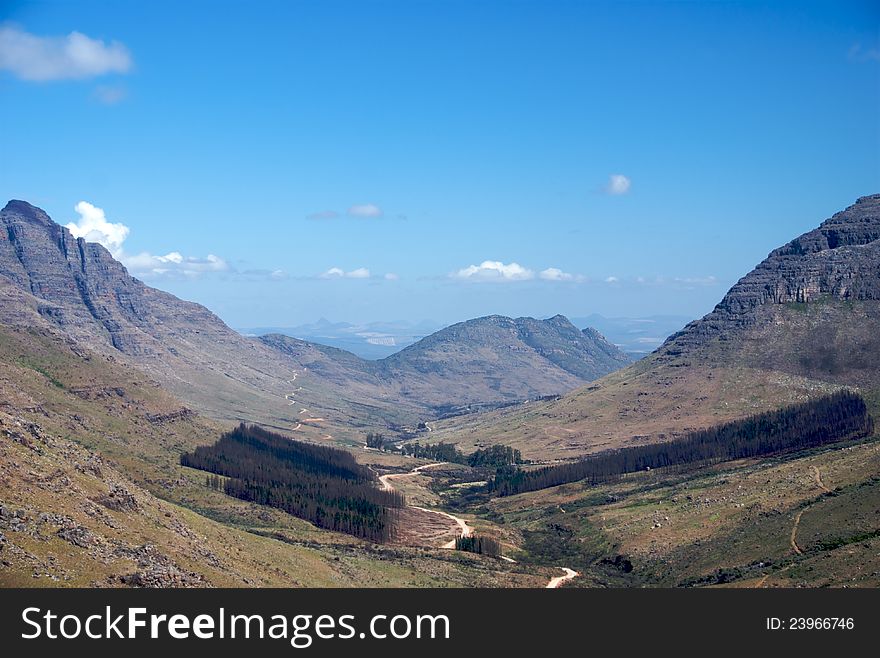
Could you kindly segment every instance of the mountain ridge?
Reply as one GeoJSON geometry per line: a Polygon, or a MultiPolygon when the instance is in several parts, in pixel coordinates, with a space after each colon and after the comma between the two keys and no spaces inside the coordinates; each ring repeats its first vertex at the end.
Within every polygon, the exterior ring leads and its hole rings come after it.
{"type": "Polygon", "coordinates": [[[44,211],[24,201],[12,200],[0,213],[0,323],[57,329],[91,349],[108,354],[142,370],[203,413],[219,420],[259,422],[277,429],[295,429],[308,438],[393,426],[412,425],[432,416],[435,409],[521,400],[564,392],[617,367],[627,359],[595,336],[583,334],[566,321],[521,319],[511,327],[486,329],[482,320],[461,324],[487,339],[471,346],[448,340],[458,329],[423,339],[440,351],[431,358],[422,345],[379,366],[367,364],[351,353],[278,336],[257,339],[241,336],[205,307],[150,287],[132,276],[103,246],[73,237],[69,230],[53,222],[44,211]],[[456,355],[458,371],[437,377],[441,354],[456,355]],[[464,375],[475,381],[463,387],[450,384],[464,375]],[[427,378],[416,372],[418,364],[434,373],[427,378]]]}
{"type": "Polygon", "coordinates": [[[436,437],[468,447],[490,437],[537,458],[577,456],[609,448],[672,439],[687,432],[798,402],[845,387],[859,389],[872,406],[872,414],[880,409],[880,194],[865,196],[808,232],[776,249],[736,283],[711,312],[668,338],[654,353],[635,363],[567,394],[559,400],[438,424],[436,437]]]}

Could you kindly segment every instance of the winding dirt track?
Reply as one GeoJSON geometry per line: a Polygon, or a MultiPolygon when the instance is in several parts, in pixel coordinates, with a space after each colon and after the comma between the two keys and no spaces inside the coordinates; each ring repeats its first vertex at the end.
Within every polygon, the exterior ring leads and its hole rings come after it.
{"type": "MultiPolygon", "coordinates": [[[[423,470],[444,465],[448,462],[438,462],[419,466],[406,473],[388,474],[378,477],[383,491],[391,491],[395,490],[390,480],[414,475],[419,473],[423,470]]],[[[460,531],[460,537],[467,537],[472,535],[473,531],[464,519],[443,511],[412,505],[408,506],[426,512],[441,515],[453,520],[458,524],[460,531]]],[[[580,575],[578,572],[566,567],[559,567],[566,573],[562,576],[551,578],[544,588],[558,588],[564,583],[580,575]]],[[[444,549],[455,549],[456,538],[440,546],[444,549]]],[[[512,563],[516,563],[511,557],[500,556],[502,560],[512,563]]]]}
{"type": "Polygon", "coordinates": [[[565,575],[552,578],[551,579],[546,586],[546,588],[557,588],[564,583],[580,575],[578,572],[566,567],[560,567],[565,571],[565,575]]]}
{"type": "Polygon", "coordinates": [[[795,553],[799,555],[803,553],[799,547],[796,542],[796,536],[800,521],[803,514],[807,508],[803,508],[797,513],[791,533],[790,538],[790,544],[795,553]]]}
{"type": "MultiPolygon", "coordinates": [[[[440,462],[423,465],[418,467],[406,473],[390,474],[379,476],[382,490],[391,491],[394,489],[390,481],[394,479],[415,475],[426,469],[443,465],[447,462],[440,462]]],[[[429,513],[440,515],[455,521],[459,528],[460,532],[459,537],[465,537],[471,536],[474,533],[465,520],[446,512],[413,505],[409,505],[414,509],[429,513]]],[[[441,548],[446,549],[455,549],[456,538],[442,545],[441,548]]]]}
{"type": "MultiPolygon", "coordinates": [[[[803,555],[803,552],[798,545],[796,541],[796,537],[802,515],[813,505],[809,505],[799,511],[796,515],[790,538],[790,544],[795,553],[799,555],[803,555]]],[[[813,464],[812,469],[814,475],[814,479],[818,487],[825,493],[832,493],[831,489],[828,488],[821,479],[821,475],[819,469],[813,464]]]]}
{"type": "Polygon", "coordinates": [[[812,467],[817,485],[826,493],[832,493],[831,489],[830,489],[823,483],[819,469],[814,465],[812,467]]]}

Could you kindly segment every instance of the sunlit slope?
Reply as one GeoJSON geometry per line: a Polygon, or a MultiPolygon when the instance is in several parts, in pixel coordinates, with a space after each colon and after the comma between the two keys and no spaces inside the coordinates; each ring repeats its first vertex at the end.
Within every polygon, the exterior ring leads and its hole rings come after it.
{"type": "Polygon", "coordinates": [[[565,458],[634,442],[666,440],[688,430],[782,406],[844,386],[857,387],[872,402],[880,385],[880,208],[880,195],[865,197],[810,232],[771,253],[766,260],[734,286],[711,314],[689,325],[647,358],[550,403],[532,403],[509,410],[437,424],[436,438],[460,443],[465,450],[482,442],[501,442],[520,448],[526,456],[539,459],[565,458]]]}
{"type": "Polygon", "coordinates": [[[195,409],[219,420],[257,422],[310,440],[361,441],[365,431],[410,427],[459,407],[475,404],[497,404],[568,391],[627,363],[629,359],[600,336],[580,331],[560,316],[546,320],[484,317],[447,328],[381,362],[366,361],[347,352],[281,336],[247,338],[232,330],[208,309],[151,287],[133,277],[103,246],[77,238],[38,208],[24,201],[10,201],[0,212],[0,324],[21,327],[39,327],[60,331],[83,346],[145,372],[195,409]]]}
{"type": "Polygon", "coordinates": [[[223,427],[198,415],[138,371],[122,367],[113,359],[90,351],[67,338],[45,329],[17,329],[0,326],[0,586],[366,586],[519,585],[540,584],[541,576],[514,573],[504,565],[453,555],[449,552],[377,546],[337,533],[324,531],[282,512],[231,498],[206,486],[204,473],[179,466],[180,453],[214,441],[223,427]]]}

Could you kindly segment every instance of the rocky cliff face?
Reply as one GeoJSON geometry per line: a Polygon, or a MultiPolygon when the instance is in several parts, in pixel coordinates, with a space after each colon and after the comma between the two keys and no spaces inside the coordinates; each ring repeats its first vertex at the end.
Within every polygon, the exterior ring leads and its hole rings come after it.
{"type": "MultiPolygon", "coordinates": [[[[39,317],[77,339],[96,347],[108,344],[120,352],[136,357],[155,356],[167,351],[158,339],[187,333],[187,329],[196,322],[205,330],[226,335],[230,330],[205,308],[150,288],[128,274],[125,268],[103,246],[73,237],[69,230],[53,222],[42,210],[22,201],[11,201],[0,213],[0,275],[30,296],[39,317]],[[182,322],[173,322],[175,317],[182,318],[182,322]]],[[[1,311],[4,321],[19,310],[5,304],[1,311]]]]}
{"type": "Polygon", "coordinates": [[[515,446],[533,458],[567,457],[644,442],[666,441],[693,430],[793,404],[845,387],[856,388],[866,397],[875,416],[880,405],[880,194],[864,197],[812,230],[779,248],[733,286],[712,312],[669,338],[657,351],[633,364],[551,402],[496,412],[447,429],[439,438],[464,443],[489,440],[515,446]]]}
{"type": "Polygon", "coordinates": [[[103,246],[73,237],[69,230],[53,222],[42,210],[22,201],[10,201],[0,213],[0,322],[13,326],[38,326],[62,331],[66,335],[96,351],[137,366],[166,385],[169,389],[217,418],[283,420],[285,416],[254,412],[283,406],[278,403],[293,364],[286,363],[268,349],[239,335],[204,307],[156,290],[135,279],[103,246]]]}
{"type": "Polygon", "coordinates": [[[830,300],[849,301],[880,300],[880,194],[861,197],[856,203],[823,222],[819,227],[775,250],[751,272],[734,285],[712,312],[703,318],[691,323],[681,332],[671,337],[663,349],[679,351],[708,338],[728,338],[745,328],[772,321],[775,306],[790,304],[807,304],[830,300]]]}
{"type": "Polygon", "coordinates": [[[255,340],[242,337],[205,308],[144,285],[136,279],[102,246],[77,239],[37,208],[23,201],[11,201],[0,213],[0,323],[13,326],[36,326],[61,332],[78,343],[143,370],[199,410],[220,419],[253,421],[283,429],[297,428],[307,438],[339,431],[359,432],[356,428],[417,423],[440,408],[478,403],[496,403],[564,392],[622,366],[629,359],[598,336],[580,332],[561,315],[545,321],[494,316],[452,326],[381,362],[365,361],[344,351],[277,336],[255,340]]]}

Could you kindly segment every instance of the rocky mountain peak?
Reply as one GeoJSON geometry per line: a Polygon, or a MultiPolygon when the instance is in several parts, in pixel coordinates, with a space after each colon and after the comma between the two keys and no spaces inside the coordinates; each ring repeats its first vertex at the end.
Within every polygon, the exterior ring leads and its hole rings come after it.
{"type": "Polygon", "coordinates": [[[785,304],[809,304],[831,299],[846,301],[863,300],[880,300],[880,193],[859,198],[854,204],[835,214],[817,227],[775,250],[753,270],[733,286],[710,314],[690,324],[667,341],[666,346],[673,344],[673,353],[711,338],[729,339],[743,328],[774,321],[772,307],[785,304]]]}
{"type": "Polygon", "coordinates": [[[10,200],[1,211],[4,215],[15,216],[32,223],[48,227],[57,226],[43,210],[23,200],[10,200]]]}
{"type": "Polygon", "coordinates": [[[788,244],[774,251],[771,256],[796,256],[847,247],[867,245],[880,239],[880,194],[860,197],[853,205],[827,219],[817,228],[797,238],[788,244]]]}

